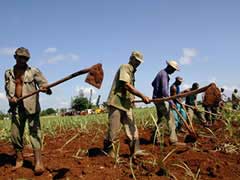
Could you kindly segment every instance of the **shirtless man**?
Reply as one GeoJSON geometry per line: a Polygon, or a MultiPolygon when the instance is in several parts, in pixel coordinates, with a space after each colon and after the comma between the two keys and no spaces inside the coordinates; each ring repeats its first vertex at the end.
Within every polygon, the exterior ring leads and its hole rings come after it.
{"type": "Polygon", "coordinates": [[[19,47],[15,52],[14,58],[16,59],[16,63],[13,68],[6,70],[5,75],[5,87],[6,95],[8,99],[10,107],[11,118],[12,122],[11,129],[11,140],[14,148],[16,152],[16,164],[14,170],[23,166],[23,156],[22,152],[23,148],[23,137],[26,121],[28,121],[29,127],[30,138],[34,153],[35,161],[35,174],[38,175],[42,174],[44,172],[44,168],[41,156],[41,142],[40,119],[40,113],[39,94],[34,95],[25,99],[21,101],[18,101],[18,98],[29,94],[35,91],[39,88],[43,92],[51,95],[51,90],[46,88],[47,84],[47,81],[38,68],[28,67],[27,62],[31,56],[27,48],[19,47]]]}

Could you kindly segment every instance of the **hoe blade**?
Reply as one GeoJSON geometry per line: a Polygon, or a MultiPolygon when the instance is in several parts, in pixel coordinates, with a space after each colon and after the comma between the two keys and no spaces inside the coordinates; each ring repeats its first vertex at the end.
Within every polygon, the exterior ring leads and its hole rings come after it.
{"type": "Polygon", "coordinates": [[[93,65],[90,69],[88,74],[85,80],[85,82],[86,82],[91,85],[99,89],[101,88],[102,83],[104,75],[103,69],[102,68],[102,64],[98,63],[100,64],[93,65]]]}

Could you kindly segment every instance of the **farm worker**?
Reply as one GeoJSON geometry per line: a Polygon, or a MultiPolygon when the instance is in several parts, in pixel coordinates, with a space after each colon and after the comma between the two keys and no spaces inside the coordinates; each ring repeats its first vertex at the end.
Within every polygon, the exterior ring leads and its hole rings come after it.
{"type": "Polygon", "coordinates": [[[109,110],[108,116],[109,120],[108,129],[107,134],[104,140],[104,151],[110,155],[108,156],[115,157],[117,154],[117,148],[119,141],[119,136],[121,128],[121,124],[123,125],[126,134],[129,140],[129,147],[131,156],[135,154],[135,152],[140,152],[138,130],[133,117],[133,106],[132,102],[134,99],[134,95],[140,97],[145,103],[149,103],[149,98],[143,94],[134,87],[135,77],[135,73],[138,67],[143,61],[143,56],[141,52],[137,51],[133,51],[130,56],[129,63],[121,65],[117,72],[113,81],[111,89],[108,98],[107,102],[109,110]]]}
{"type": "MultiPolygon", "coordinates": [[[[177,62],[173,60],[168,60],[170,61],[166,61],[167,65],[165,69],[160,70],[154,79],[152,83],[153,89],[153,94],[152,99],[158,98],[169,97],[169,83],[170,77],[168,76],[172,74],[177,70],[179,70],[179,66],[177,62]]],[[[158,119],[157,123],[158,125],[162,124],[163,118],[164,116],[167,120],[170,131],[170,143],[173,145],[185,145],[185,143],[182,143],[178,142],[178,139],[176,133],[176,126],[174,117],[173,112],[170,110],[177,107],[176,106],[173,101],[174,100],[170,100],[167,102],[155,103],[158,119]]],[[[156,126],[153,132],[152,137],[153,141],[157,131],[157,130],[156,126]]]]}
{"type": "Polygon", "coordinates": [[[23,137],[25,125],[26,121],[28,121],[29,127],[30,138],[34,153],[35,161],[35,170],[34,168],[36,174],[41,174],[44,172],[44,168],[43,163],[41,157],[41,141],[40,120],[39,116],[40,112],[39,95],[37,94],[27,98],[21,101],[16,101],[21,97],[29,94],[40,88],[41,91],[51,95],[51,90],[46,88],[48,82],[42,74],[39,69],[32,67],[28,66],[27,63],[30,58],[30,54],[27,48],[21,47],[16,49],[14,56],[16,60],[16,64],[10,69],[6,70],[5,75],[5,87],[6,95],[8,99],[10,108],[9,112],[11,113],[11,140],[14,148],[16,152],[16,162],[15,169],[22,167],[23,163],[23,156],[22,152],[23,148],[23,137]]]}
{"type": "Polygon", "coordinates": [[[221,101],[225,102],[224,103],[228,101],[226,94],[224,93],[225,89],[223,88],[220,89],[221,93],[221,101]]]}
{"type": "Polygon", "coordinates": [[[224,92],[224,88],[222,88],[220,89],[221,93],[221,102],[220,100],[219,105],[220,111],[223,111],[223,109],[225,105],[225,104],[227,101],[227,97],[224,92]]]}
{"type": "Polygon", "coordinates": [[[213,85],[205,91],[203,98],[203,103],[202,103],[204,108],[208,113],[205,112],[205,118],[207,122],[206,125],[208,126],[212,126],[214,123],[216,119],[216,116],[212,114],[210,113],[212,113],[216,114],[218,111],[219,104],[221,100],[221,92],[219,88],[213,82],[213,85]]]}
{"type": "Polygon", "coordinates": [[[239,104],[240,98],[238,94],[238,90],[236,89],[235,88],[232,94],[232,109],[237,110],[238,110],[239,106],[239,104]]]}
{"type": "MultiPolygon", "coordinates": [[[[186,97],[185,104],[188,105],[190,105],[188,106],[186,107],[188,115],[189,115],[190,121],[192,121],[193,120],[193,116],[196,115],[196,117],[200,120],[203,125],[206,125],[206,121],[202,113],[199,111],[197,101],[197,94],[192,94],[194,95],[190,95],[186,97]],[[190,106],[191,106],[192,107],[188,107],[190,106]]],[[[183,91],[185,93],[190,91],[197,90],[199,88],[199,84],[196,82],[195,81],[192,85],[192,87],[183,91]]]]}
{"type": "MultiPolygon", "coordinates": [[[[175,82],[170,86],[170,95],[172,96],[176,95],[180,93],[180,85],[182,84],[183,80],[183,78],[178,76],[178,77],[175,78],[175,82]]],[[[184,118],[185,119],[187,119],[187,116],[185,111],[181,104],[182,99],[180,98],[176,98],[178,99],[174,99],[173,101],[176,107],[176,108],[181,114],[184,118]]],[[[174,119],[175,117],[175,122],[176,130],[179,131],[181,130],[182,126],[182,122],[179,116],[175,110],[171,110],[173,111],[174,119]]]]}

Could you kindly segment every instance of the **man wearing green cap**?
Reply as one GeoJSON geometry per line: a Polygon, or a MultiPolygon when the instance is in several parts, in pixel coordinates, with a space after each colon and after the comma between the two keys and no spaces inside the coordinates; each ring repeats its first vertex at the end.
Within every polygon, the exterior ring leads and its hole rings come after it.
{"type": "Polygon", "coordinates": [[[140,97],[145,103],[149,103],[149,98],[144,95],[135,88],[134,85],[135,78],[134,76],[138,66],[143,62],[143,55],[137,51],[133,51],[130,57],[128,64],[121,65],[116,74],[111,88],[107,102],[109,107],[109,115],[108,113],[109,121],[109,125],[106,137],[104,141],[104,151],[109,155],[114,158],[117,154],[117,148],[119,140],[119,135],[121,128],[121,124],[123,125],[126,134],[129,140],[129,147],[131,156],[135,154],[136,152],[140,150],[139,143],[138,130],[134,120],[132,111],[133,107],[132,101],[134,100],[134,95],[140,97]]]}
{"type": "Polygon", "coordinates": [[[36,68],[27,66],[27,63],[30,58],[29,50],[23,47],[19,47],[15,52],[14,58],[16,59],[16,64],[10,69],[6,70],[5,75],[5,87],[6,95],[8,99],[10,107],[9,111],[12,115],[11,134],[11,138],[13,146],[16,152],[16,162],[15,169],[22,167],[23,163],[23,156],[22,152],[23,148],[23,137],[25,125],[26,121],[28,121],[29,127],[30,138],[32,146],[34,151],[35,163],[35,174],[41,174],[44,172],[44,168],[43,163],[41,157],[41,141],[40,120],[39,116],[40,112],[39,95],[37,94],[27,98],[21,101],[18,101],[18,98],[29,94],[35,91],[39,88],[42,92],[46,92],[47,94],[51,94],[51,90],[46,88],[47,81],[40,71],[36,68]]]}

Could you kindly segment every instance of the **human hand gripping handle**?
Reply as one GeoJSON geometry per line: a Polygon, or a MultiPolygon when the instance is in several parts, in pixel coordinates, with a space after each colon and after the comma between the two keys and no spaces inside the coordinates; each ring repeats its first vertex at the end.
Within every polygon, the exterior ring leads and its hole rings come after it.
{"type": "Polygon", "coordinates": [[[52,90],[47,86],[49,85],[44,85],[40,87],[40,92],[43,92],[49,95],[53,94],[52,93],[52,90]]]}
{"type": "Polygon", "coordinates": [[[8,98],[9,102],[9,103],[16,104],[18,100],[17,97],[13,96],[15,97],[8,98]]]}
{"type": "Polygon", "coordinates": [[[150,102],[150,98],[146,96],[142,95],[144,96],[141,97],[143,101],[145,104],[149,104],[150,102]]]}
{"type": "Polygon", "coordinates": [[[170,104],[170,108],[175,110],[177,108],[175,104],[173,103],[168,103],[170,104]]]}

